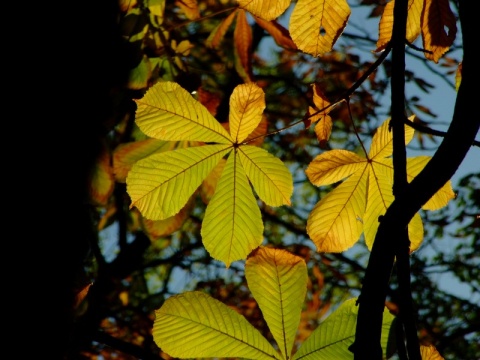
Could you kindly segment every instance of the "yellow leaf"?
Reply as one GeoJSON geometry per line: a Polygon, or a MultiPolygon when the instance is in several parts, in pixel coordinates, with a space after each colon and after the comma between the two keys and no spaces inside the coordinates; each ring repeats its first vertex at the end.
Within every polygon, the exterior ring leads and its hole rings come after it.
{"type": "Polygon", "coordinates": [[[279,354],[260,332],[249,323],[244,317],[221,302],[200,291],[192,291],[170,297],[164,303],[161,308],[155,311],[155,317],[152,334],[155,342],[164,352],[176,358],[240,358],[264,360],[280,359],[279,354]]]}
{"type": "Polygon", "coordinates": [[[316,57],[331,51],[334,45],[346,26],[351,12],[348,3],[344,0],[298,0],[291,15],[289,26],[291,36],[294,42],[300,50],[316,57]]]}
{"type": "Polygon", "coordinates": [[[200,194],[204,203],[208,204],[213,196],[217,185],[222,173],[226,163],[226,159],[221,159],[217,165],[210,173],[203,182],[200,190],[200,194]]]}
{"type": "Polygon", "coordinates": [[[439,59],[447,52],[455,39],[457,30],[456,23],[456,19],[450,7],[449,0],[425,0],[424,10],[422,15],[422,36],[424,49],[431,51],[431,53],[423,52],[426,58],[435,62],[438,63],[439,59]]]}
{"type": "Polygon", "coordinates": [[[317,186],[322,186],[332,184],[344,179],[353,173],[364,168],[366,164],[366,159],[346,150],[331,150],[318,155],[309,165],[305,171],[311,183],[317,186]]]}
{"type": "Polygon", "coordinates": [[[424,4],[424,0],[409,0],[408,5],[408,9],[406,29],[406,39],[412,44],[418,37],[420,35],[421,27],[420,23],[421,21],[422,12],[424,4]]]}
{"type": "Polygon", "coordinates": [[[420,348],[420,352],[422,360],[444,360],[444,359],[438,351],[433,345],[421,345],[420,348]]]}
{"type": "Polygon", "coordinates": [[[265,107],[265,96],[263,90],[257,85],[253,83],[246,84],[241,84],[235,88],[230,98],[229,126],[231,137],[235,143],[239,144],[244,141],[253,130],[256,129],[262,119],[262,114],[265,107]]]}
{"type": "Polygon", "coordinates": [[[184,89],[176,83],[167,81],[168,82],[158,82],[148,90],[142,99],[135,100],[137,104],[136,117],[136,122],[140,129],[147,135],[153,138],[172,141],[187,140],[210,142],[215,142],[223,144],[228,144],[232,142],[229,134],[201,103],[196,100],[184,89]]]}
{"type": "Polygon", "coordinates": [[[241,8],[242,8],[248,11],[252,14],[267,21],[277,19],[289,6],[292,0],[237,0],[241,8]]]}
{"type": "Polygon", "coordinates": [[[201,231],[204,246],[213,258],[224,262],[228,268],[233,261],[246,258],[248,254],[262,243],[263,237],[263,224],[259,208],[244,170],[240,163],[237,152],[233,152],[228,159],[214,195],[206,209],[201,231]]]}
{"type": "MultiPolygon", "coordinates": [[[[310,86],[312,86],[313,94],[312,99],[314,103],[318,110],[323,109],[329,106],[331,104],[330,103],[324,93],[319,83],[315,83],[310,86]]],[[[324,115],[329,114],[327,113],[331,110],[327,109],[329,110],[325,110],[320,114],[324,115]]]]}
{"type": "MultiPolygon", "coordinates": [[[[393,149],[392,134],[389,130],[389,118],[377,130],[374,135],[369,153],[368,160],[346,150],[332,150],[319,155],[311,162],[306,171],[307,176],[313,184],[318,186],[331,184],[348,177],[345,181],[317,203],[307,221],[307,232],[316,245],[318,251],[330,251],[334,252],[346,250],[358,240],[362,231],[364,232],[366,244],[371,249],[378,227],[379,216],[383,215],[394,199],[392,192],[393,184],[393,162],[391,157],[393,149]]],[[[422,208],[427,209],[437,209],[446,205],[454,196],[450,182],[446,183],[422,208]]],[[[417,213],[408,225],[408,232],[411,244],[410,251],[414,251],[420,246],[424,235],[423,224],[420,217],[417,213]]],[[[428,157],[407,158],[407,178],[409,182],[420,172],[428,161],[428,157]]],[[[406,125],[405,130],[405,145],[413,138],[414,130],[406,125]]]]}
{"type": "MultiPolygon", "coordinates": [[[[265,115],[263,113],[262,116],[260,123],[258,125],[243,142],[243,144],[245,144],[259,146],[263,144],[266,133],[267,135],[268,125],[268,121],[265,115]]],[[[230,131],[230,127],[229,123],[222,123],[226,130],[230,131]]]]}
{"type": "MultiPolygon", "coordinates": [[[[319,144],[322,149],[326,148],[328,140],[329,140],[332,130],[333,125],[331,117],[328,115],[325,116],[321,115],[314,121],[318,121],[315,126],[314,130],[316,135],[319,142],[319,144]]],[[[312,118],[314,120],[316,116],[312,118]]]]}
{"type": "Polygon", "coordinates": [[[375,52],[379,52],[384,50],[391,39],[393,30],[393,23],[394,19],[393,16],[394,0],[392,0],[385,5],[385,6],[379,22],[379,36],[377,41],[376,46],[375,52]]]}
{"type": "MultiPolygon", "coordinates": [[[[422,206],[422,209],[427,210],[437,210],[447,205],[449,201],[455,198],[455,194],[452,188],[452,184],[450,180],[422,206]]],[[[408,181],[410,182],[427,164],[430,161],[431,157],[427,156],[418,156],[416,157],[407,159],[407,165],[408,181]]]]}
{"type": "Polygon", "coordinates": [[[157,16],[163,19],[164,12],[165,10],[165,0],[147,0],[146,3],[147,7],[152,14],[157,16]]]}
{"type": "Polygon", "coordinates": [[[238,155],[242,165],[259,198],[263,200],[268,205],[273,206],[290,205],[290,199],[293,192],[293,179],[291,173],[281,160],[275,157],[263,149],[253,146],[245,145],[238,148],[238,155]]]}
{"type": "MultiPolygon", "coordinates": [[[[369,167],[370,175],[368,186],[368,196],[367,205],[364,218],[363,217],[365,243],[370,251],[372,248],[379,225],[379,217],[384,214],[394,199],[392,191],[393,183],[393,174],[389,172],[377,171],[380,167],[369,167]]],[[[410,243],[410,252],[416,250],[421,244],[424,235],[423,224],[420,215],[417,213],[408,225],[408,232],[410,243]]]]}
{"type": "Polygon", "coordinates": [[[175,5],[181,8],[185,15],[189,20],[195,20],[200,18],[200,14],[198,6],[197,0],[175,0],[175,5]]]}
{"type": "Polygon", "coordinates": [[[316,107],[316,108],[309,107],[309,109],[306,115],[305,125],[308,129],[313,123],[317,123],[315,127],[315,132],[321,148],[325,148],[331,134],[332,128],[332,119],[328,114],[331,109],[321,110],[327,108],[330,104],[323,92],[319,84],[316,83],[312,85],[313,91],[313,101],[316,107]]]}
{"type": "Polygon", "coordinates": [[[408,235],[410,243],[410,253],[418,249],[423,241],[424,233],[423,221],[419,213],[416,213],[408,225],[408,235]]]}
{"type": "Polygon", "coordinates": [[[175,147],[175,142],[168,142],[155,139],[147,139],[140,141],[132,142],[120,144],[114,151],[113,158],[113,169],[116,181],[122,183],[126,181],[127,174],[135,162],[156,152],[161,152],[171,150],[175,147]]]}
{"type": "Polygon", "coordinates": [[[235,60],[236,69],[245,82],[249,82],[253,80],[253,77],[251,61],[251,52],[253,35],[252,34],[252,29],[248,23],[245,11],[240,9],[238,12],[236,24],[234,31],[235,60]]]}
{"type": "Polygon", "coordinates": [[[300,322],[301,312],[307,289],[307,270],[305,261],[301,258],[292,254],[285,250],[260,247],[249,256],[245,265],[245,274],[249,288],[258,304],[274,338],[285,359],[291,358],[291,354],[298,327],[300,322]]]}
{"type": "Polygon", "coordinates": [[[171,47],[174,52],[178,55],[183,56],[188,56],[190,53],[190,51],[194,46],[191,42],[187,40],[183,40],[179,43],[177,45],[177,42],[174,38],[171,42],[171,47]]]}
{"type": "Polygon", "coordinates": [[[364,234],[365,242],[369,250],[371,250],[379,225],[379,217],[385,214],[385,211],[394,199],[392,188],[392,176],[390,173],[379,171],[376,169],[369,168],[371,180],[368,183],[368,200],[364,215],[362,217],[364,228],[364,234]]]}
{"type": "Polygon", "coordinates": [[[128,193],[132,201],[130,207],[137,207],[144,217],[153,220],[162,220],[177,214],[200,184],[218,163],[222,157],[232,150],[231,146],[225,145],[209,145],[183,149],[161,153],[157,153],[139,161],[133,166],[126,179],[128,193]]]}
{"type": "Polygon", "coordinates": [[[358,240],[363,230],[362,217],[365,213],[367,190],[367,176],[365,171],[357,171],[341,184],[319,201],[312,210],[307,220],[307,233],[316,246],[318,252],[342,252],[353,246],[358,240]]]}
{"type": "Polygon", "coordinates": [[[266,133],[266,122],[262,114],[265,107],[264,91],[253,83],[240,85],[235,88],[230,99],[230,120],[226,130],[210,113],[205,107],[191,97],[189,93],[177,84],[165,82],[156,84],[138,103],[137,120],[141,131],[147,131],[149,135],[172,140],[177,139],[182,146],[190,146],[197,141],[221,142],[221,144],[201,144],[195,147],[188,147],[166,152],[154,153],[138,160],[131,168],[126,179],[128,193],[132,201],[130,207],[136,207],[145,218],[152,220],[166,220],[158,231],[163,235],[165,225],[170,232],[172,227],[179,225],[178,219],[172,219],[185,205],[187,201],[202,183],[204,189],[199,193],[208,204],[202,226],[202,235],[204,246],[213,258],[225,262],[228,267],[232,261],[243,259],[263,241],[263,224],[257,200],[250,185],[249,178],[260,198],[270,206],[289,204],[293,189],[292,176],[284,164],[265,150],[239,142],[257,143],[255,137],[266,133]],[[235,153],[228,157],[233,148],[235,153]],[[224,159],[228,158],[223,169],[224,159]]]}
{"type": "MultiPolygon", "coordinates": [[[[372,139],[372,142],[369,153],[369,158],[373,160],[380,159],[380,161],[384,158],[391,156],[393,151],[393,139],[392,134],[389,127],[390,125],[390,119],[386,119],[382,124],[376,131],[372,139]]],[[[407,144],[413,139],[414,133],[414,129],[409,126],[405,126],[405,144],[407,144]]],[[[410,116],[409,120],[413,121],[416,116],[410,116]]]]}
{"type": "MultiPolygon", "coordinates": [[[[379,23],[379,38],[377,41],[375,53],[384,50],[386,46],[391,39],[393,28],[393,11],[396,0],[392,0],[386,4],[379,23]]],[[[418,37],[420,33],[420,23],[424,0],[409,0],[406,29],[406,39],[412,44],[418,37]]]]}

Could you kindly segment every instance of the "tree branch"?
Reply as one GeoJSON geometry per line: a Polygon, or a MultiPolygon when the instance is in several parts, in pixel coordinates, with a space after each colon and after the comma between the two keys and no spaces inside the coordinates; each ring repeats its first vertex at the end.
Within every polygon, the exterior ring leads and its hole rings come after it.
{"type": "Polygon", "coordinates": [[[381,350],[380,341],[382,318],[386,294],[395,254],[391,244],[401,241],[401,234],[412,218],[431,197],[454,175],[473,143],[480,126],[480,117],[472,115],[476,113],[476,103],[466,98],[475,91],[475,84],[479,84],[478,75],[474,68],[474,36],[476,29],[469,14],[474,13],[473,2],[465,0],[459,0],[459,12],[463,41],[463,66],[462,80],[457,96],[452,121],[446,135],[435,154],[426,166],[412,182],[406,187],[404,196],[395,198],[385,215],[380,223],[369,260],[359,301],[359,309],[355,341],[352,351],[355,355],[355,360],[362,359],[374,360],[381,359],[381,350]]]}

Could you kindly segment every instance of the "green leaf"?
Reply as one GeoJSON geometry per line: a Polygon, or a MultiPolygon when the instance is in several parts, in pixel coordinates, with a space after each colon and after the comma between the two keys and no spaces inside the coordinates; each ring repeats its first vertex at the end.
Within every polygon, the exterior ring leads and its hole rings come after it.
{"type": "Polygon", "coordinates": [[[225,155],[233,148],[228,145],[211,145],[182,149],[154,154],[134,164],[126,179],[127,190],[132,200],[131,207],[136,206],[146,218],[153,220],[162,220],[174,215],[185,205],[190,197],[221,159],[225,155]]]}
{"type": "Polygon", "coordinates": [[[283,250],[268,248],[260,248],[246,260],[245,273],[249,288],[258,303],[267,324],[284,357],[289,360],[297,330],[300,322],[301,312],[307,289],[307,271],[305,261],[301,258],[283,250]]]}
{"type": "Polygon", "coordinates": [[[230,357],[240,357],[248,359],[281,359],[278,353],[268,341],[241,315],[219,301],[202,292],[194,291],[174,296],[167,299],[160,309],[155,311],[155,319],[153,329],[153,338],[158,347],[171,356],[178,358],[230,357]]]}
{"type": "Polygon", "coordinates": [[[213,258],[223,261],[227,267],[234,261],[243,259],[254,249],[260,245],[263,239],[263,224],[259,208],[243,168],[238,158],[238,151],[235,151],[228,159],[214,194],[206,210],[201,231],[204,246],[213,258]]]}

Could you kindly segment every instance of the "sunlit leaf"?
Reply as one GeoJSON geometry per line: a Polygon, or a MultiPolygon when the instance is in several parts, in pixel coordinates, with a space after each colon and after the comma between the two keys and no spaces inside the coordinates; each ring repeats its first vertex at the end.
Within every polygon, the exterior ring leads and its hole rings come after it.
{"type": "Polygon", "coordinates": [[[206,210],[201,231],[204,246],[212,257],[225,263],[227,267],[234,261],[246,258],[248,254],[262,243],[263,237],[263,224],[259,208],[244,170],[240,163],[237,152],[233,152],[228,159],[214,194],[206,210]]]}
{"type": "Polygon", "coordinates": [[[175,5],[182,9],[182,10],[187,18],[187,19],[191,20],[195,20],[199,18],[200,18],[200,14],[198,6],[197,0],[175,0],[175,5]]]}
{"type": "MultiPolygon", "coordinates": [[[[314,360],[353,359],[353,353],[348,349],[353,343],[355,338],[357,315],[358,317],[358,308],[355,297],[342,303],[326,320],[321,323],[300,347],[291,359],[314,360]]],[[[394,328],[394,316],[385,308],[383,314],[381,344],[385,358],[387,358],[387,351],[389,339],[394,328]]]]}
{"type": "Polygon", "coordinates": [[[364,168],[366,159],[350,151],[334,149],[323,153],[317,156],[309,165],[305,171],[311,183],[317,186],[323,186],[335,183],[344,179],[351,175],[351,174],[364,168]]]}
{"type": "Polygon", "coordinates": [[[191,94],[174,82],[159,82],[148,90],[142,99],[135,100],[137,104],[136,117],[135,121],[141,130],[147,135],[155,139],[176,141],[181,140],[191,140],[209,142],[215,142],[225,144],[231,143],[230,135],[226,131],[210,113],[206,108],[192,97],[191,94]]]}
{"type": "MultiPolygon", "coordinates": [[[[267,135],[268,125],[268,121],[265,115],[266,114],[262,114],[260,123],[258,125],[247,137],[243,142],[245,144],[259,146],[263,144],[266,133],[267,135]]],[[[230,131],[230,127],[229,123],[222,123],[226,130],[230,131]]]]}
{"type": "MultiPolygon", "coordinates": [[[[374,173],[370,167],[370,176],[375,178],[375,181],[369,181],[368,197],[367,206],[363,220],[364,228],[364,234],[365,242],[369,250],[371,251],[380,222],[380,216],[384,215],[389,205],[393,202],[394,198],[392,191],[393,183],[393,175],[380,171],[374,173]]],[[[410,222],[408,228],[408,232],[410,243],[410,251],[414,251],[420,246],[424,236],[423,223],[418,212],[410,222]]]]}
{"type": "Polygon", "coordinates": [[[330,103],[324,94],[319,84],[315,82],[312,86],[313,92],[313,97],[312,99],[316,107],[309,107],[308,111],[305,117],[304,123],[306,128],[309,128],[312,124],[316,123],[315,128],[315,132],[321,148],[325,148],[331,134],[333,124],[330,115],[328,115],[331,109],[327,107],[331,104],[330,103]]]}
{"type": "Polygon", "coordinates": [[[281,160],[275,157],[263,149],[253,146],[246,145],[239,148],[238,153],[239,157],[247,175],[259,197],[268,205],[273,206],[290,205],[290,199],[293,192],[293,181],[291,173],[281,160]]]}
{"type": "MultiPolygon", "coordinates": [[[[455,194],[453,190],[451,180],[449,180],[446,184],[430,198],[427,203],[422,206],[422,209],[427,210],[437,210],[447,205],[449,201],[455,198],[455,194]]],[[[431,157],[427,156],[415,156],[417,157],[407,159],[407,167],[408,179],[409,183],[414,177],[420,173],[429,161],[430,161],[431,157]]]]}
{"type": "Polygon", "coordinates": [[[180,41],[177,45],[177,41],[174,38],[171,42],[171,47],[174,52],[178,55],[183,56],[187,56],[190,54],[190,50],[195,46],[188,40],[184,40],[180,41]]]}
{"type": "Polygon", "coordinates": [[[444,360],[444,359],[438,351],[433,345],[420,345],[420,349],[421,359],[424,360],[444,360]]]}
{"type": "Polygon", "coordinates": [[[258,304],[272,334],[285,358],[290,358],[294,341],[300,320],[301,312],[307,289],[307,273],[306,264],[303,259],[284,250],[265,248],[260,248],[246,260],[245,273],[249,288],[258,304]]]}
{"type": "MultiPolygon", "coordinates": [[[[345,181],[320,200],[312,210],[307,221],[307,232],[317,247],[317,251],[323,252],[337,252],[344,251],[355,244],[363,231],[368,248],[371,249],[379,224],[379,217],[383,215],[394,199],[392,192],[393,186],[393,162],[391,157],[393,149],[393,137],[388,125],[391,120],[387,119],[375,132],[367,159],[346,150],[333,150],[320,154],[311,162],[306,171],[306,175],[313,184],[318,186],[327,185],[343,180],[345,181]]],[[[438,209],[444,206],[455,196],[448,181],[422,208],[427,209],[438,209]]],[[[411,243],[410,251],[416,250],[420,245],[423,239],[423,225],[420,217],[417,213],[411,221],[408,227],[408,232],[411,243]]],[[[428,161],[429,157],[415,157],[407,159],[407,178],[409,182],[422,170],[428,161]]],[[[406,125],[405,130],[405,144],[409,143],[413,137],[415,131],[406,125]]]]}
{"type": "Polygon", "coordinates": [[[318,119],[314,130],[318,140],[320,148],[325,149],[328,141],[332,132],[333,122],[330,116],[326,115],[327,116],[322,116],[318,119]]]}
{"type": "Polygon", "coordinates": [[[210,173],[205,179],[202,184],[200,190],[200,194],[205,204],[208,204],[213,196],[218,183],[226,163],[226,159],[221,159],[217,165],[210,173]]]}
{"type": "MultiPolygon", "coordinates": [[[[393,151],[393,140],[392,133],[390,129],[390,119],[387,119],[376,131],[372,139],[372,142],[370,147],[369,156],[372,159],[381,161],[385,158],[391,156],[393,151]]],[[[406,146],[413,138],[414,134],[414,128],[407,126],[404,127],[405,137],[405,142],[406,146]]],[[[415,116],[410,116],[409,120],[413,121],[415,116]]]]}
{"type": "Polygon", "coordinates": [[[248,11],[252,14],[267,21],[276,19],[283,14],[290,4],[292,0],[237,0],[241,8],[242,8],[248,11]]]}
{"type": "Polygon", "coordinates": [[[183,149],[161,153],[157,153],[139,161],[133,166],[126,179],[128,193],[132,200],[131,207],[136,206],[145,218],[153,220],[161,220],[172,216],[179,212],[193,193],[225,154],[232,150],[230,145],[209,145],[183,149]]]}
{"type": "Polygon", "coordinates": [[[114,151],[113,158],[113,169],[116,181],[123,183],[125,182],[128,173],[135,162],[157,152],[162,152],[171,150],[175,147],[175,142],[170,142],[154,139],[147,139],[140,141],[120,144],[114,151]]]}
{"type": "Polygon", "coordinates": [[[346,26],[351,12],[348,3],[344,0],[298,0],[290,18],[289,28],[291,36],[294,42],[300,50],[316,57],[331,51],[334,45],[346,26]]]}
{"type": "MultiPolygon", "coordinates": [[[[393,30],[393,11],[395,4],[395,0],[391,0],[386,4],[379,23],[379,37],[376,45],[377,47],[375,51],[378,52],[384,50],[386,46],[391,39],[393,30]]],[[[406,38],[408,42],[413,43],[419,36],[421,27],[420,22],[424,0],[409,0],[408,5],[408,9],[406,29],[406,38]]]]}
{"type": "Polygon", "coordinates": [[[183,217],[174,218],[198,189],[207,206],[201,229],[203,244],[212,257],[225,263],[227,267],[234,261],[243,259],[263,242],[263,224],[258,201],[253,191],[253,186],[260,200],[271,206],[289,205],[293,189],[293,179],[288,169],[282,161],[255,145],[260,145],[268,127],[263,111],[265,107],[265,96],[263,90],[254,83],[242,84],[235,88],[230,98],[229,124],[219,123],[204,106],[176,83],[160,82],[153,86],[142,99],[137,100],[137,122],[141,130],[158,138],[178,141],[176,150],[145,155],[152,149],[145,145],[140,148],[138,159],[129,171],[126,180],[128,193],[132,201],[130,207],[136,207],[146,219],[165,221],[158,231],[161,235],[181,225],[180,221],[183,217]]]}
{"type": "Polygon", "coordinates": [[[231,137],[235,143],[242,143],[248,136],[259,124],[262,118],[262,114],[265,108],[265,95],[262,89],[257,85],[253,83],[238,85],[234,90],[230,98],[229,126],[231,137]]]}
{"type": "Polygon", "coordinates": [[[194,291],[170,297],[164,303],[161,308],[155,311],[155,318],[152,335],[157,346],[171,356],[178,358],[222,357],[254,359],[263,360],[280,359],[279,354],[259,331],[252,326],[244,317],[217,300],[202,292],[194,291]]]}
{"type": "Polygon", "coordinates": [[[309,236],[315,244],[318,252],[341,252],[346,250],[353,246],[358,240],[363,230],[362,217],[365,211],[367,190],[367,177],[364,172],[358,171],[349,177],[348,180],[341,184],[331,192],[321,199],[312,210],[307,220],[307,232],[309,236]]]}
{"type": "Polygon", "coordinates": [[[152,14],[153,14],[159,17],[163,18],[164,14],[165,6],[165,0],[150,0],[146,1],[146,6],[152,14]]]}

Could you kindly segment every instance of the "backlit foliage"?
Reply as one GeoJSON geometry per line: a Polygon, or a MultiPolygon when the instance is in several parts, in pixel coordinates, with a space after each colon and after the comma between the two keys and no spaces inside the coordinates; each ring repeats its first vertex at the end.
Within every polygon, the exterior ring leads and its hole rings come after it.
{"type": "MultiPolygon", "coordinates": [[[[119,282],[126,288],[115,299],[125,307],[156,308],[153,329],[154,340],[163,353],[178,358],[226,357],[260,359],[350,359],[358,309],[353,294],[362,286],[359,280],[365,269],[360,265],[361,251],[354,261],[341,254],[358,243],[367,254],[372,247],[380,219],[393,200],[392,135],[386,115],[377,113],[378,95],[387,91],[391,65],[387,59],[380,65],[362,59],[340,42],[355,9],[345,1],[333,0],[223,0],[121,1],[123,38],[136,52],[126,85],[134,104],[109,134],[110,149],[105,148],[92,175],[90,190],[91,202],[100,208],[98,230],[108,229],[118,216],[124,216],[126,233],[146,236],[149,248],[141,257],[148,265],[119,282]],[[174,268],[188,273],[198,290],[173,295],[169,282],[174,268]],[[273,66],[258,53],[263,39],[273,40],[278,50],[270,56],[276,61],[273,66]],[[226,268],[236,274],[237,285],[213,278],[226,268]],[[126,190],[125,197],[119,201],[118,188],[126,190]]],[[[456,39],[456,20],[446,0],[410,0],[408,6],[406,45],[422,41],[424,61],[440,62],[456,39]]],[[[379,17],[378,32],[365,48],[377,60],[388,48],[392,34],[394,1],[372,6],[372,17],[379,17]]],[[[422,213],[417,213],[408,226],[411,253],[419,248],[426,237],[422,213]]],[[[454,196],[450,181],[423,206],[423,210],[442,210],[454,196]]],[[[395,317],[385,309],[382,337],[383,356],[387,359],[397,351],[389,336],[395,317]]],[[[407,158],[407,181],[411,181],[426,165],[430,157],[418,156],[407,158]]],[[[412,100],[408,105],[409,120],[422,125],[421,115],[433,116],[433,111],[412,100]]],[[[409,126],[405,126],[405,145],[415,137],[420,144],[432,137],[409,126]]],[[[443,359],[434,346],[421,346],[422,359],[443,359]]],[[[457,89],[461,79],[461,66],[451,59],[445,62],[456,76],[457,89]]],[[[428,92],[431,85],[408,73],[421,90],[428,92]]],[[[112,321],[109,329],[117,328],[115,335],[122,334],[121,322],[112,321]]],[[[131,341],[141,343],[146,335],[135,331],[131,341]]],[[[436,328],[426,337],[426,343],[438,332],[436,328]]],[[[124,236],[122,246],[131,241],[124,236]]]]}

